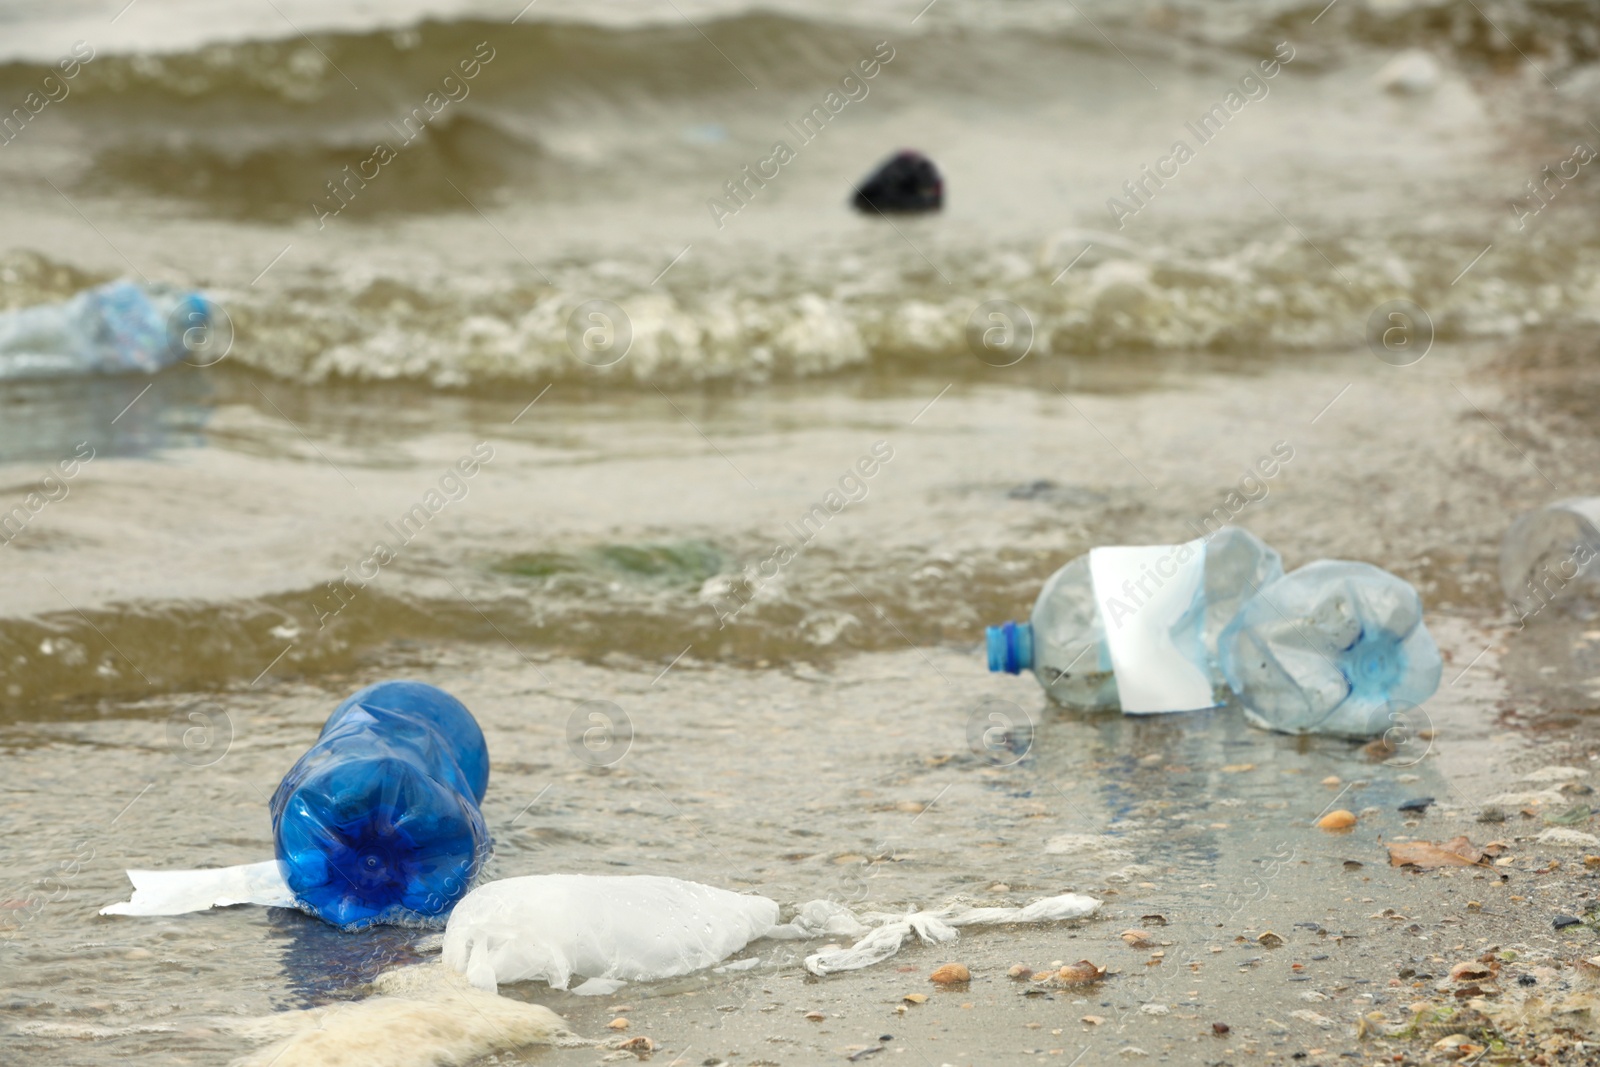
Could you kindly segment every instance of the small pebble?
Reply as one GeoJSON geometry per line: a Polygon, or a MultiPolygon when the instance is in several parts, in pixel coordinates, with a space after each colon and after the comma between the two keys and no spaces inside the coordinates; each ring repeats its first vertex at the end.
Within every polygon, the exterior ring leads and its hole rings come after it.
{"type": "Polygon", "coordinates": [[[1327,813],[1317,820],[1318,827],[1328,831],[1337,831],[1346,830],[1356,825],[1357,817],[1352,812],[1342,809],[1337,809],[1327,813]]]}
{"type": "Polygon", "coordinates": [[[1225,1035],[1229,1033],[1231,1028],[1228,1024],[1219,1022],[1213,1022],[1212,1027],[1213,1033],[1219,1036],[1225,1035]]]}
{"type": "Polygon", "coordinates": [[[1576,916],[1565,914],[1557,914],[1553,920],[1553,926],[1557,929],[1563,929],[1568,927],[1582,924],[1582,919],[1576,916]]]}
{"type": "Polygon", "coordinates": [[[1414,812],[1421,813],[1434,803],[1434,797],[1420,797],[1407,800],[1398,806],[1398,810],[1402,812],[1414,812]]]}

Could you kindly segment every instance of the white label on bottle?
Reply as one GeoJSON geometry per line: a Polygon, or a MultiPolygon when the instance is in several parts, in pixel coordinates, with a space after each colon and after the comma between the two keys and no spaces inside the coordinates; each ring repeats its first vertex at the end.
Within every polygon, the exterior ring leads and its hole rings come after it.
{"type": "Polygon", "coordinates": [[[1216,704],[1210,679],[1203,665],[1195,663],[1175,645],[1171,629],[1191,605],[1203,579],[1205,541],[1197,540],[1179,545],[1099,547],[1090,551],[1089,563],[1095,599],[1102,618],[1123,712],[1135,714],[1189,711],[1212,707],[1216,704]]]}

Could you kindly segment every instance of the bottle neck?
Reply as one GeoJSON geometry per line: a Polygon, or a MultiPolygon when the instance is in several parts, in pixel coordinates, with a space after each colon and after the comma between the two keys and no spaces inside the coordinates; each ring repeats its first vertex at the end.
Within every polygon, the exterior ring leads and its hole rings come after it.
{"type": "Polygon", "coordinates": [[[1001,625],[988,627],[986,634],[989,671],[1017,674],[1023,670],[1032,668],[1034,659],[1033,630],[1031,623],[1008,621],[1001,625]]]}

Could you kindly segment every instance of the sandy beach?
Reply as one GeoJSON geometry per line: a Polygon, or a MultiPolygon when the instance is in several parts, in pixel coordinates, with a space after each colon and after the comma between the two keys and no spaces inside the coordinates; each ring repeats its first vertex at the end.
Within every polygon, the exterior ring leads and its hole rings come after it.
{"type": "Polygon", "coordinates": [[[1600,276],[1583,109],[1596,87],[1587,21],[1542,4],[1485,19],[1439,4],[1033,4],[649,5],[409,3],[375,16],[359,4],[291,4],[198,27],[189,4],[145,0],[15,16],[0,71],[4,99],[54,94],[0,145],[0,309],[31,308],[118,278],[202,291],[214,309],[208,349],[159,373],[0,376],[1,516],[0,715],[0,1061],[46,1064],[265,1062],[297,1019],[353,1049],[279,1062],[759,1065],[830,1063],[1591,1063],[1596,1054],[1594,779],[1600,636],[1582,599],[1518,621],[1496,577],[1501,537],[1518,513],[1596,489],[1594,334],[1600,276]],[[501,985],[499,997],[553,1009],[586,1046],[521,1045],[490,1026],[465,1055],[362,1019],[380,973],[438,966],[439,930],[386,926],[351,935],[292,909],[242,906],[164,918],[98,915],[130,891],[124,870],[227,866],[272,858],[268,798],[339,700],[386,677],[423,680],[459,696],[482,726],[490,758],[488,879],[544,874],[664,874],[798,905],[832,899],[863,913],[1027,903],[1072,891],[1104,902],[1082,921],[970,928],[858,971],[816,977],[801,962],[829,941],[757,941],[717,968],[586,998],[535,981],[501,985]],[[1222,520],[1249,528],[1295,567],[1323,558],[1371,561],[1416,586],[1444,663],[1439,689],[1384,745],[1258,730],[1235,707],[1145,718],[1052,705],[1034,678],[987,671],[983,627],[1027,616],[1041,583],[1090,547],[1186,542],[1222,520]],[[949,198],[940,214],[870,219],[848,207],[852,186],[889,153],[911,145],[939,162],[949,198]],[[1418,85],[1398,92],[1386,64],[1426,51],[1418,85]],[[972,341],[997,308],[1013,333],[1000,351],[972,341]],[[575,344],[587,308],[612,332],[599,350],[575,344]],[[1422,844],[1451,846],[1463,861],[1397,865],[1422,844]],[[1398,300],[1413,349],[1383,342],[1398,300]],[[582,740],[596,708],[611,729],[599,752],[582,740]],[[929,981],[944,964],[965,966],[967,982],[929,981]]]}

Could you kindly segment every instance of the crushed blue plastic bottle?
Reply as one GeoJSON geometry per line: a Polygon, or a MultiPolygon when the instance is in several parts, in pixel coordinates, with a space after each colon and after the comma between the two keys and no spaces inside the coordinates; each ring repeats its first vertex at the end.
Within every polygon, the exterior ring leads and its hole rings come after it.
{"type": "Polygon", "coordinates": [[[66,301],[0,313],[0,379],[139,371],[152,374],[186,357],[192,348],[205,345],[211,320],[210,304],[199,294],[159,285],[143,286],[125,281],[116,281],[81,292],[66,301]]]}
{"type": "Polygon", "coordinates": [[[492,846],[480,807],[488,782],[488,755],[481,729],[465,706],[441,689],[419,682],[388,681],[363,689],[341,703],[329,717],[316,743],[293,765],[270,802],[276,854],[300,907],[347,931],[381,923],[436,925],[472,886],[492,846]]]}
{"type": "Polygon", "coordinates": [[[1327,560],[1307,565],[1267,585],[1241,609],[1223,633],[1219,647],[1223,670],[1248,719],[1260,726],[1283,732],[1369,737],[1383,733],[1433,695],[1439,684],[1443,663],[1424,622],[1421,599],[1411,584],[1373,565],[1358,562],[1327,560]]]}

